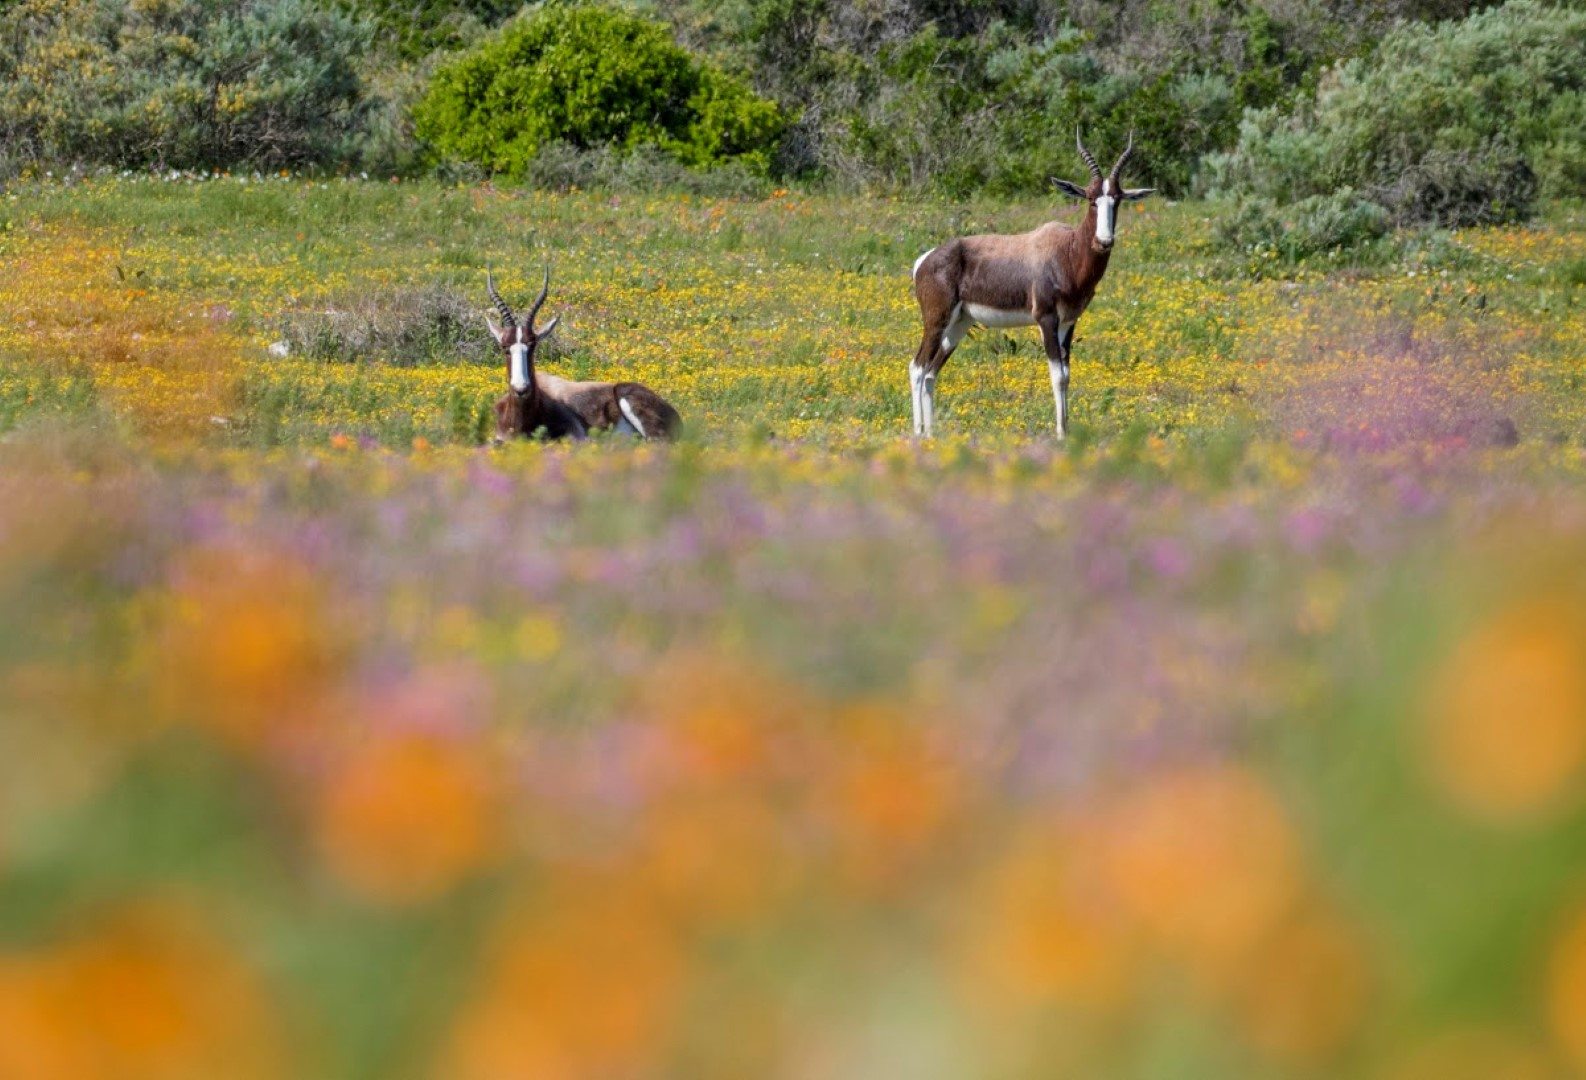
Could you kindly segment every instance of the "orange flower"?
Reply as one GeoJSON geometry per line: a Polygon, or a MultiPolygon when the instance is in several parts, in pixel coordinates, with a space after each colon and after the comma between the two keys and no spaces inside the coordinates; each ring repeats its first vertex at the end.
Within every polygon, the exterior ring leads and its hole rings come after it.
{"type": "Polygon", "coordinates": [[[33,1080],[77,1080],[87,1074],[85,1051],[64,1024],[66,1020],[56,1002],[57,995],[50,992],[54,972],[51,966],[36,959],[0,959],[0,1077],[28,1077],[33,1080]]]}
{"type": "Polygon", "coordinates": [[[1050,1004],[1110,1009],[1124,1003],[1134,977],[1134,956],[1127,929],[1105,895],[1086,885],[1086,876],[1073,865],[1074,837],[1041,831],[1023,839],[1009,854],[995,862],[984,880],[970,890],[972,913],[964,919],[967,987],[995,1008],[1050,1004]]]}
{"type": "Polygon", "coordinates": [[[318,844],[327,865],[346,886],[370,901],[400,905],[426,902],[444,894],[493,856],[497,841],[493,784],[483,764],[462,748],[433,737],[405,734],[357,750],[325,782],[317,811],[318,844]]]}
{"type": "Polygon", "coordinates": [[[1579,1069],[1586,1070],[1586,908],[1578,908],[1553,949],[1548,969],[1547,1008],[1552,1033],[1568,1059],[1579,1069]]]}
{"type": "Polygon", "coordinates": [[[498,945],[488,952],[492,964],[478,997],[463,1007],[437,1074],[462,1080],[558,1080],[577,1077],[649,1075],[683,994],[684,956],[669,924],[616,879],[560,890],[545,904],[514,912],[498,945]]]}
{"type": "Polygon", "coordinates": [[[1574,609],[1560,601],[1542,598],[1508,608],[1461,640],[1433,673],[1423,703],[1423,741],[1426,764],[1435,783],[1468,814],[1491,821],[1508,822],[1531,819],[1559,807],[1586,762],[1586,626],[1574,609]]]}
{"type": "Polygon", "coordinates": [[[1124,910],[1144,928],[1167,953],[1215,983],[1288,911],[1299,891],[1301,874],[1299,844],[1281,804],[1254,774],[1233,765],[1211,765],[1148,780],[1123,796],[1110,810],[1101,832],[1101,873],[1124,910]]]}
{"type": "Polygon", "coordinates": [[[273,554],[251,551],[202,549],[191,553],[175,572],[176,585],[163,600],[156,666],[158,689],[167,708],[173,714],[217,731],[245,746],[254,747],[279,733],[301,727],[314,702],[326,689],[339,664],[340,652],[321,587],[301,565],[273,554]]]}
{"type": "Polygon", "coordinates": [[[1239,973],[1234,1005],[1250,1043],[1279,1059],[1294,1063],[1319,1063],[1340,1049],[1358,1028],[1369,998],[1370,981],[1366,951],[1355,929],[1334,912],[1321,907],[1299,911],[1261,941],[1239,973]]]}
{"type": "Polygon", "coordinates": [[[103,1077],[118,1080],[230,1077],[246,1078],[287,1075],[280,1051],[281,1037],[258,982],[224,944],[196,928],[194,912],[144,904],[118,913],[88,934],[53,951],[19,960],[0,961],[0,1076],[47,1080],[103,1077]]]}
{"type": "Polygon", "coordinates": [[[653,682],[647,687],[648,708],[669,736],[666,761],[655,763],[678,774],[673,778],[689,783],[722,783],[746,778],[766,761],[770,732],[787,729],[795,724],[805,706],[794,689],[740,663],[710,654],[683,654],[657,666],[653,682]]]}
{"type": "Polygon", "coordinates": [[[781,841],[778,818],[764,800],[747,794],[727,793],[693,797],[680,792],[649,811],[645,816],[634,885],[648,890],[678,919],[694,924],[751,917],[785,886],[790,875],[786,846],[781,841]]]}
{"type": "Polygon", "coordinates": [[[907,717],[886,706],[864,705],[844,709],[834,720],[834,730],[842,735],[829,767],[835,774],[831,790],[821,793],[826,799],[824,810],[831,817],[846,874],[859,885],[873,886],[896,885],[899,872],[931,847],[946,825],[960,798],[958,774],[947,757],[933,752],[907,717]]]}
{"type": "Polygon", "coordinates": [[[890,711],[871,707],[848,709],[836,721],[852,742],[839,750],[841,770],[836,798],[845,821],[876,843],[912,846],[925,842],[934,834],[951,804],[954,785],[949,762],[941,755],[933,754],[916,732],[906,726],[908,720],[890,711]]]}

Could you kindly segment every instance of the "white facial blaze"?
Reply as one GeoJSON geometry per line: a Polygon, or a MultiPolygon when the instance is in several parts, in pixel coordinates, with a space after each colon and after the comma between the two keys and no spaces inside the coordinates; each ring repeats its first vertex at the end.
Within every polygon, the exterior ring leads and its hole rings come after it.
{"type": "Polygon", "coordinates": [[[1117,199],[1112,193],[1111,178],[1103,180],[1103,193],[1096,199],[1097,217],[1097,241],[1104,245],[1110,245],[1114,239],[1114,234],[1117,199]]]}
{"type": "Polygon", "coordinates": [[[510,363],[510,381],[513,389],[521,393],[529,388],[528,362],[529,346],[520,342],[509,345],[510,363]]]}

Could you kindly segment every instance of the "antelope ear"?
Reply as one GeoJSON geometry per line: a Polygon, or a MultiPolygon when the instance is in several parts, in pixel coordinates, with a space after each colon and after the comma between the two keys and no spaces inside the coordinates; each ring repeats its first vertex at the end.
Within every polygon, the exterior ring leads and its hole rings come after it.
{"type": "Polygon", "coordinates": [[[1088,200],[1089,196],[1085,188],[1067,180],[1051,177],[1051,182],[1058,190],[1074,198],[1088,200]]]}
{"type": "Polygon", "coordinates": [[[1145,198],[1154,193],[1156,189],[1152,188],[1143,188],[1141,189],[1122,189],[1121,198],[1125,201],[1137,201],[1145,198]]]}
{"type": "Polygon", "coordinates": [[[503,335],[503,329],[488,315],[485,316],[487,325],[496,341],[501,345],[506,345],[507,342],[503,335]]]}
{"type": "Polygon", "coordinates": [[[545,326],[538,330],[536,335],[537,339],[543,339],[549,336],[555,330],[558,325],[560,320],[560,316],[555,316],[545,326]]]}

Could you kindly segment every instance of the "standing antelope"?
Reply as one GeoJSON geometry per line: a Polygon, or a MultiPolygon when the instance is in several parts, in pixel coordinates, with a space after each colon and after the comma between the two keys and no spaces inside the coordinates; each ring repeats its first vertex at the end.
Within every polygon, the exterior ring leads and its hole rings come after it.
{"type": "Polygon", "coordinates": [[[548,294],[550,270],[546,267],[542,289],[521,325],[499,293],[487,268],[487,290],[502,320],[500,327],[487,316],[487,324],[509,358],[509,392],[495,403],[498,440],[517,435],[531,435],[541,430],[546,438],[586,438],[589,430],[610,429],[648,439],[672,439],[681,431],[681,417],[671,405],[643,384],[628,382],[575,382],[535,371],[534,356],[538,343],[550,335],[559,323],[559,316],[537,331],[533,323],[548,294]]]}
{"type": "Polygon", "coordinates": [[[923,340],[909,368],[915,435],[932,436],[935,384],[938,373],[973,324],[1000,328],[1036,324],[1041,330],[1055,400],[1057,437],[1067,434],[1070,349],[1076,322],[1088,306],[1107,267],[1114,240],[1118,202],[1143,199],[1155,189],[1123,189],[1119,174],[1132,153],[1132,139],[1106,177],[1076,132],[1076,144],[1093,177],[1086,187],[1054,178],[1053,183],[1065,194],[1088,201],[1087,214],[1078,228],[1052,221],[1028,233],[1013,235],[979,235],[953,239],[925,253],[914,264],[913,281],[924,324],[923,340]]]}

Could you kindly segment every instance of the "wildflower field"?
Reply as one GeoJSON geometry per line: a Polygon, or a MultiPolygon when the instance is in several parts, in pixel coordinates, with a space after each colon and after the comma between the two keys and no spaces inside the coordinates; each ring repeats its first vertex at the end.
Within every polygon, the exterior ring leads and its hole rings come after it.
{"type": "Polygon", "coordinates": [[[1586,1071],[1586,217],[1556,205],[1542,224],[1403,241],[1390,257],[1289,267],[1267,253],[1220,249],[1197,204],[1133,205],[1074,352],[1073,438],[1058,443],[1037,333],[980,331],[942,371],[935,442],[910,440],[907,364],[919,337],[908,266],[944,237],[1033,227],[1051,208],[841,199],[794,193],[737,202],[346,181],[128,179],[13,186],[0,203],[0,1077],[862,1078],[869,1080],[1360,1076],[1393,1080],[1530,1080],[1586,1071]],[[484,347],[485,265],[517,303],[531,296],[547,262],[564,337],[548,371],[648,382],[678,405],[689,431],[681,444],[482,445],[505,372],[484,347]]]}

